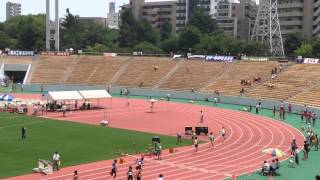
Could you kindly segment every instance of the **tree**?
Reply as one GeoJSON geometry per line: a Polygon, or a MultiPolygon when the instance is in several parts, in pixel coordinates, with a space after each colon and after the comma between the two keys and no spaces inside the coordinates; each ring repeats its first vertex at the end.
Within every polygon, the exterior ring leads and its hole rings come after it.
{"type": "Polygon", "coordinates": [[[301,33],[297,32],[296,33],[292,33],[288,34],[285,40],[284,47],[285,47],[285,51],[287,55],[288,56],[292,56],[290,57],[294,56],[294,51],[301,46],[302,43],[304,39],[301,33]]]}
{"type": "Polygon", "coordinates": [[[269,46],[266,44],[258,42],[251,41],[247,41],[242,44],[242,53],[247,55],[250,56],[267,56],[269,53],[269,46]]]}
{"type": "Polygon", "coordinates": [[[164,52],[158,47],[148,42],[143,42],[141,43],[140,43],[133,48],[133,51],[142,51],[143,53],[152,54],[159,54],[164,52]]]}
{"type": "Polygon", "coordinates": [[[186,26],[186,27],[182,29],[182,30],[179,34],[179,46],[180,50],[188,51],[189,48],[193,48],[200,42],[201,32],[196,27],[192,26],[186,26]]]}
{"type": "Polygon", "coordinates": [[[199,29],[201,33],[208,34],[209,34],[218,30],[218,26],[215,20],[211,18],[209,14],[205,13],[202,9],[197,9],[193,14],[188,23],[188,25],[194,26],[198,28],[199,29]]]}
{"type": "Polygon", "coordinates": [[[313,56],[318,57],[320,57],[320,38],[317,38],[312,44],[312,50],[313,52],[312,51],[313,56]]]}
{"type": "Polygon", "coordinates": [[[122,13],[121,18],[121,22],[119,36],[119,43],[120,47],[133,47],[142,42],[148,42],[153,44],[157,44],[159,41],[159,32],[158,32],[153,28],[152,27],[150,23],[144,20],[139,22],[133,18],[132,12],[129,8],[122,13]]]}
{"type": "Polygon", "coordinates": [[[305,42],[303,43],[302,43],[300,47],[294,51],[294,54],[297,56],[307,57],[311,57],[312,56],[313,48],[312,50],[312,45],[309,43],[305,42]]]}
{"type": "Polygon", "coordinates": [[[60,46],[61,44],[62,49],[67,49],[72,48],[76,50],[79,49],[81,49],[82,45],[82,41],[84,40],[81,35],[82,29],[79,22],[79,16],[76,16],[70,13],[69,9],[67,9],[66,12],[65,18],[61,25],[61,29],[60,34],[61,41],[60,46]]]}
{"type": "Polygon", "coordinates": [[[161,47],[166,53],[175,52],[179,51],[179,41],[177,36],[171,36],[171,37],[165,40],[161,43],[161,47]]]}
{"type": "Polygon", "coordinates": [[[161,41],[163,41],[167,39],[171,36],[172,30],[172,26],[169,21],[165,21],[160,27],[160,35],[161,41]]]}

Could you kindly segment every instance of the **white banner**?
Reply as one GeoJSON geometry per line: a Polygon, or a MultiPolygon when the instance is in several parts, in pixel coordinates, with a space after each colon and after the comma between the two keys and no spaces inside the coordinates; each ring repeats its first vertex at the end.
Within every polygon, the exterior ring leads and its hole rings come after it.
{"type": "Polygon", "coordinates": [[[269,58],[267,57],[255,57],[245,56],[241,56],[241,60],[248,61],[268,61],[269,58]]]}
{"type": "Polygon", "coordinates": [[[319,63],[319,59],[313,58],[304,58],[304,63],[309,64],[318,64],[319,63]]]}
{"type": "Polygon", "coordinates": [[[10,50],[8,55],[11,56],[33,56],[34,54],[34,52],[32,51],[22,51],[10,50]]]}
{"type": "Polygon", "coordinates": [[[116,57],[117,55],[117,53],[103,53],[103,56],[110,57],[116,57]]]}
{"type": "Polygon", "coordinates": [[[69,52],[59,51],[45,51],[41,52],[41,55],[48,56],[70,56],[70,53],[69,52]]]}

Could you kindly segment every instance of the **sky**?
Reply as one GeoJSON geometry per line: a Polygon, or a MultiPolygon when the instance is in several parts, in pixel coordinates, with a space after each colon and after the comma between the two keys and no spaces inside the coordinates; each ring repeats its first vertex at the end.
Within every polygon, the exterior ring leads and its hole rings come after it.
{"type": "MultiPolygon", "coordinates": [[[[107,17],[109,0],[59,0],[60,6],[59,4],[60,9],[59,16],[63,17],[67,8],[69,8],[71,13],[79,15],[83,17],[107,17]]],[[[23,15],[32,14],[45,13],[46,4],[45,6],[45,4],[46,0],[0,0],[0,22],[1,22],[5,21],[6,15],[6,2],[10,1],[11,2],[21,3],[22,5],[22,13],[23,15]]],[[[124,4],[129,2],[129,0],[112,0],[110,1],[115,1],[118,7],[124,4]]],[[[54,9],[53,10],[55,0],[51,0],[51,17],[53,17],[53,13],[54,9]]],[[[160,0],[145,0],[148,1],[162,1],[160,0]]]]}

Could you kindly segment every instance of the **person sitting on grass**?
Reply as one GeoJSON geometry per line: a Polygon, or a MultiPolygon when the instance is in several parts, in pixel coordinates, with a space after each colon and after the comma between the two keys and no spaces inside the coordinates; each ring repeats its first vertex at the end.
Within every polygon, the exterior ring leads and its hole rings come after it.
{"type": "Polygon", "coordinates": [[[262,174],[263,175],[268,175],[270,170],[270,166],[268,162],[269,161],[264,161],[264,163],[262,167],[262,172],[261,170],[262,174]]]}

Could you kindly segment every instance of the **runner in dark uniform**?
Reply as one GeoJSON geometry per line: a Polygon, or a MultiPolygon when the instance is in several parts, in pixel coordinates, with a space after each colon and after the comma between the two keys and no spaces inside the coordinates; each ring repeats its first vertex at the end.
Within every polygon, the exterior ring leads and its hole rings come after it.
{"type": "Polygon", "coordinates": [[[140,170],[137,170],[136,175],[136,180],[141,180],[142,176],[142,169],[138,169],[140,170]]]}
{"type": "Polygon", "coordinates": [[[133,171],[131,166],[129,166],[129,169],[127,173],[128,180],[133,180],[133,171]]]}
{"type": "Polygon", "coordinates": [[[112,162],[112,168],[110,173],[111,177],[112,175],[114,180],[115,179],[117,175],[117,167],[116,166],[117,160],[114,160],[113,164],[112,162]]]}

